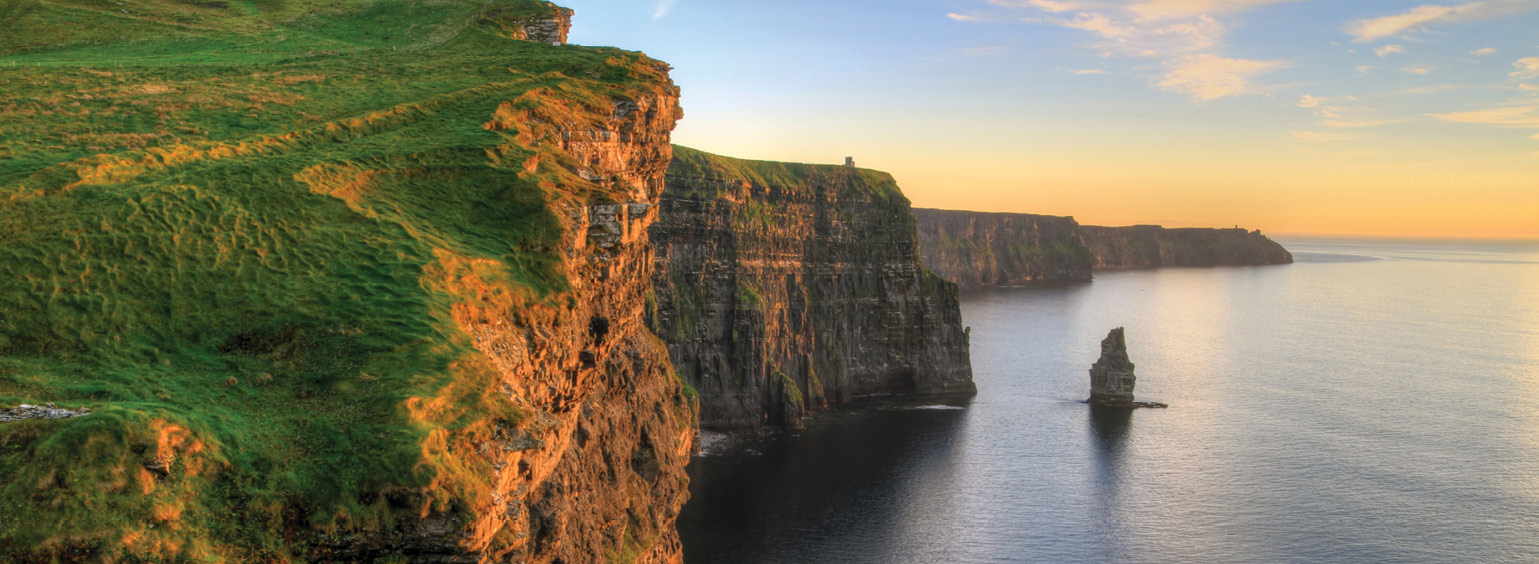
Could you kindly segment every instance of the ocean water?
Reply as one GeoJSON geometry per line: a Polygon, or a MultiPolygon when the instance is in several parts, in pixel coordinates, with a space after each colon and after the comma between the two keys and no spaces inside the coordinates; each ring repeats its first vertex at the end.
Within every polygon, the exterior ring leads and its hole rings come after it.
{"type": "Polygon", "coordinates": [[[679,519],[688,564],[1112,562],[1323,563],[1539,562],[1539,244],[1284,240],[1298,262],[1276,267],[1187,269],[1101,273],[1093,284],[999,289],[968,295],[963,303],[979,395],[970,402],[880,403],[822,416],[800,430],[692,461],[692,498],[679,519]],[[1103,411],[1077,402],[1088,394],[1088,371],[1108,330],[1124,325],[1142,400],[1169,403],[1169,410],[1103,411]]]}

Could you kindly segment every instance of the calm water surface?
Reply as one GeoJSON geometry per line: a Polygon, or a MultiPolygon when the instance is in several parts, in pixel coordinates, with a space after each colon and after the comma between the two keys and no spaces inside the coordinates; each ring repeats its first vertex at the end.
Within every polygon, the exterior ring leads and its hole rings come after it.
{"type": "Polygon", "coordinates": [[[1254,268],[1177,269],[1099,274],[1094,284],[993,290],[965,297],[979,396],[959,409],[930,405],[886,405],[824,416],[802,431],[692,462],[693,497],[679,520],[688,563],[1047,562],[1539,562],[1539,248],[1531,244],[1411,243],[1291,240],[1296,265],[1254,268]],[[1138,399],[1172,404],[1169,410],[1099,411],[1077,402],[1088,394],[1088,370],[1108,329],[1124,325],[1139,378],[1138,399]]]}

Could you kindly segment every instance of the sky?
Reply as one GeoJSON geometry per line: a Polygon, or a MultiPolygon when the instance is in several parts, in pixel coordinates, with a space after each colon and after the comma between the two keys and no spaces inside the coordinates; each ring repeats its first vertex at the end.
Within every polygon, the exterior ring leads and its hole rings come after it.
{"type": "Polygon", "coordinates": [[[686,116],[673,135],[675,143],[733,157],[833,164],[851,155],[861,167],[891,171],[916,207],[1069,215],[1091,225],[1241,226],[1275,234],[1423,237],[1539,238],[1539,0],[1453,0],[1434,3],[1370,0],[557,0],[577,11],[571,42],[639,50],[673,65],[686,116]]]}

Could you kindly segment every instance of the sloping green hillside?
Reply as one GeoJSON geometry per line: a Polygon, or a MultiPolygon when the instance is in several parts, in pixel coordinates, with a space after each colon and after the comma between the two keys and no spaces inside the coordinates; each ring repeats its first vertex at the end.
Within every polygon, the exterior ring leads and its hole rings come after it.
{"type": "Polygon", "coordinates": [[[520,413],[493,389],[497,375],[454,322],[450,308],[466,300],[559,304],[567,282],[556,247],[561,228],[548,203],[560,199],[610,198],[574,175],[570,157],[540,140],[611,112],[612,101],[670,87],[663,66],[633,52],[517,41],[524,22],[557,9],[538,0],[331,1],[5,1],[0,10],[0,175],[0,407],[45,401],[94,411],[84,418],[0,424],[0,561],[285,561],[304,558],[305,543],[320,535],[385,530],[399,517],[466,511],[489,475],[452,440],[517,424],[520,413]]]}

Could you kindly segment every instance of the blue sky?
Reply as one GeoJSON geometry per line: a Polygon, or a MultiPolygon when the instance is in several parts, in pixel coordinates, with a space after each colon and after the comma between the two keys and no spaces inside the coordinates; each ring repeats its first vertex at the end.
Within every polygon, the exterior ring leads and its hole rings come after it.
{"type": "Polygon", "coordinates": [[[1241,224],[1297,233],[1539,237],[1539,0],[1421,2],[1313,0],[964,0],[849,2],[664,0],[660,2],[566,0],[577,12],[572,42],[640,50],[673,64],[686,110],[674,141],[712,152],[747,158],[835,163],[852,154],[860,165],[893,172],[917,206],[1074,215],[1089,223],[1241,224]]]}

